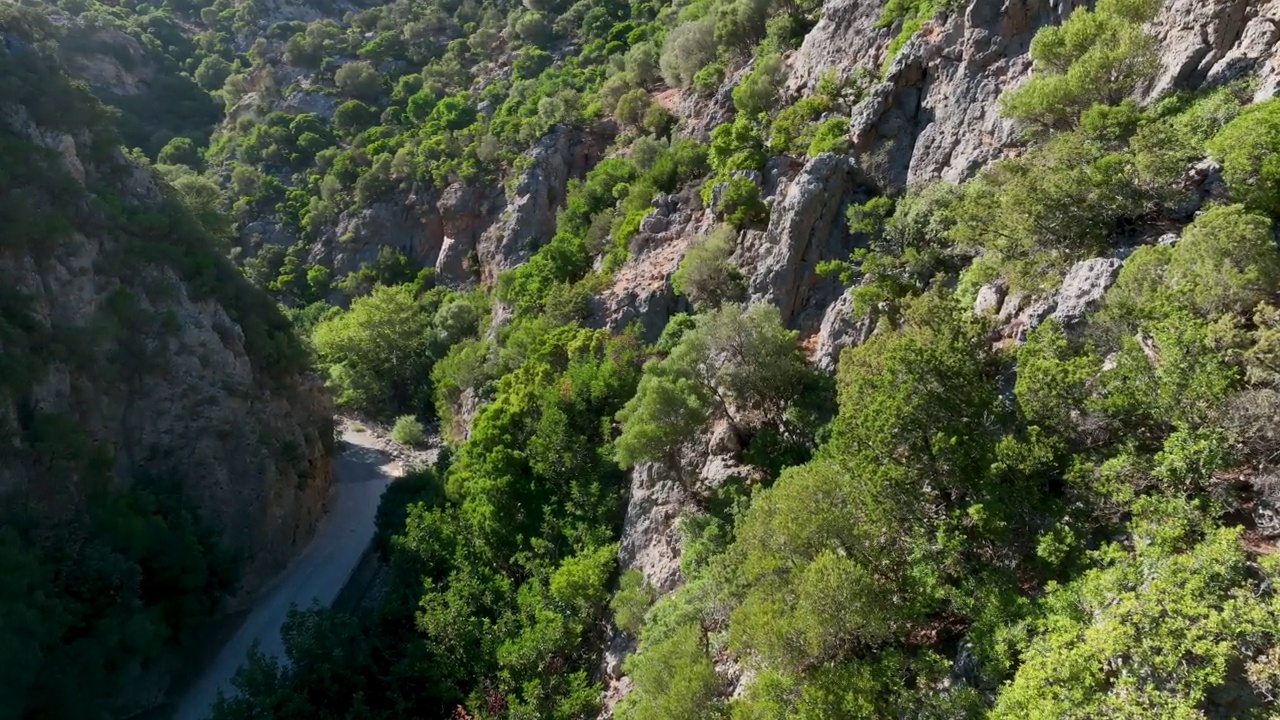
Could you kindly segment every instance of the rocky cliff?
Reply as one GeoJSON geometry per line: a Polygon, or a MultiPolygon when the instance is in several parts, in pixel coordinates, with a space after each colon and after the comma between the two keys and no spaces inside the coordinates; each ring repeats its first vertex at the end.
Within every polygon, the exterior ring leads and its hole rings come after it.
{"type": "MultiPolygon", "coordinates": [[[[1012,122],[1000,116],[996,101],[1001,92],[1024,81],[1030,74],[1029,44],[1039,28],[1060,22],[1073,10],[1090,4],[1076,0],[974,0],[953,11],[942,10],[906,43],[893,59],[887,56],[889,44],[899,27],[877,27],[883,4],[848,0],[825,3],[821,19],[792,59],[789,86],[796,91],[813,88],[828,68],[848,77],[859,70],[877,75],[882,64],[890,60],[881,82],[873,84],[851,116],[851,138],[857,151],[874,160],[868,164],[877,180],[888,189],[900,189],[912,182],[936,178],[952,181],[967,179],[988,162],[1016,150],[1017,130],[1012,122]]],[[[1173,90],[1194,89],[1249,75],[1256,77],[1256,100],[1274,96],[1280,76],[1273,49],[1280,38],[1280,6],[1273,2],[1169,0],[1150,26],[1158,38],[1163,71],[1140,99],[1150,99],[1173,90]]]]}
{"type": "MultiPolygon", "coordinates": [[[[801,166],[772,157],[769,166],[785,168],[761,188],[772,212],[767,227],[741,231],[735,261],[746,277],[752,300],[778,304],[787,323],[802,330],[812,362],[833,371],[841,348],[864,342],[874,329],[874,318],[855,318],[850,293],[814,274],[822,260],[845,257],[863,241],[845,229],[844,208],[874,192],[898,193],[913,184],[938,179],[955,183],[971,178],[992,161],[1022,152],[1018,127],[1000,114],[997,98],[1030,77],[1032,63],[1027,51],[1036,32],[1090,3],[1067,0],[972,0],[956,10],[941,10],[891,58],[887,52],[900,26],[879,27],[884,3],[834,0],[824,4],[820,20],[789,59],[787,89],[793,98],[813,92],[822,75],[876,77],[850,115],[851,157],[820,155],[801,166]]],[[[1136,100],[1147,103],[1170,92],[1215,87],[1240,78],[1253,77],[1254,101],[1274,96],[1280,79],[1274,48],[1280,39],[1280,3],[1242,0],[1169,1],[1148,28],[1159,40],[1161,72],[1136,100]]],[[[622,569],[640,569],[652,587],[665,594],[680,585],[678,516],[698,510],[692,496],[714,487],[722,475],[713,468],[733,455],[711,442],[685,465],[703,468],[693,489],[648,464],[635,469],[619,558],[622,569]]],[[[983,287],[974,312],[996,317],[1000,342],[1019,342],[1030,329],[1051,316],[1069,329],[1094,307],[1116,277],[1128,251],[1077,262],[1045,297],[1008,296],[1000,283],[983,287]]],[[[654,204],[670,242],[644,242],[606,297],[620,323],[640,316],[648,334],[655,336],[670,315],[682,306],[668,282],[691,235],[707,233],[711,221],[688,221],[686,209],[654,204]],[[645,280],[628,288],[620,286],[639,274],[645,280]]],[[[629,686],[621,665],[634,640],[615,633],[601,669],[607,685],[605,718],[629,686]]],[[[704,117],[729,117],[727,91],[702,103],[686,97],[678,107],[695,130],[704,117]]],[[[1207,200],[1217,197],[1215,167],[1205,163],[1188,171],[1196,200],[1188,217],[1207,200]]],[[[738,682],[736,667],[717,667],[730,690],[738,682]]]]}
{"type": "Polygon", "coordinates": [[[6,509],[32,504],[55,516],[71,516],[83,509],[88,484],[102,480],[124,488],[141,481],[176,493],[239,559],[239,598],[253,594],[307,541],[322,515],[331,480],[328,456],[333,444],[332,409],[324,389],[306,370],[305,352],[271,301],[247,284],[198,225],[145,168],[116,150],[109,125],[21,35],[4,35],[7,77],[26,78],[14,69],[44,73],[49,86],[27,86],[0,101],[0,145],[5,157],[0,183],[6,237],[0,249],[0,368],[0,425],[4,430],[0,491],[6,509]],[[39,97],[48,95],[54,107],[41,105],[39,97]]]}

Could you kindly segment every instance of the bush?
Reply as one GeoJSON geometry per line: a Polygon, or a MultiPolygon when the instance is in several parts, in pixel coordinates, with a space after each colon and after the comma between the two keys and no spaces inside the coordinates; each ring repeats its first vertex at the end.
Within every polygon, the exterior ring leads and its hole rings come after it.
{"type": "Polygon", "coordinates": [[[1214,318],[1225,313],[1246,314],[1275,291],[1280,280],[1280,264],[1271,230],[1271,223],[1264,217],[1247,213],[1241,205],[1215,207],[1205,212],[1185,230],[1181,241],[1174,247],[1168,271],[1167,281],[1174,296],[1206,318],[1214,318]]]}
{"type": "Polygon", "coordinates": [[[615,623],[618,628],[634,636],[638,636],[643,624],[645,614],[654,600],[654,590],[640,571],[631,569],[621,575],[619,582],[619,588],[610,602],[610,607],[613,611],[615,623]]]}
{"type": "Polygon", "coordinates": [[[364,61],[356,61],[345,64],[337,70],[334,77],[336,86],[349,97],[365,100],[374,100],[383,92],[382,80],[380,75],[370,62],[364,61]]]}
{"type": "Polygon", "coordinates": [[[720,189],[719,203],[715,210],[719,216],[732,225],[737,226],[760,223],[768,219],[768,209],[760,196],[760,190],[756,183],[746,177],[731,177],[720,189]]]}
{"type": "Polygon", "coordinates": [[[652,42],[645,42],[634,46],[627,52],[624,61],[627,76],[630,82],[638,86],[649,86],[658,80],[660,76],[659,61],[659,52],[652,42]]]}
{"type": "Polygon", "coordinates": [[[717,51],[714,26],[711,20],[706,18],[681,25],[668,34],[661,54],[660,63],[661,73],[666,82],[673,87],[687,87],[693,83],[698,71],[715,59],[717,51]]]}
{"type": "Polygon", "coordinates": [[[167,142],[156,156],[156,162],[160,165],[181,165],[198,170],[201,164],[201,159],[195,144],[189,137],[176,137],[167,142]]]}
{"type": "Polygon", "coordinates": [[[712,62],[698,70],[694,76],[692,86],[697,93],[709,96],[717,90],[725,80],[725,68],[722,62],[712,62]]]}
{"type": "Polygon", "coordinates": [[[784,79],[785,67],[780,55],[770,55],[758,59],[752,71],[732,92],[734,105],[738,112],[750,116],[767,113],[774,109],[778,99],[778,91],[784,79]]]}
{"type": "Polygon", "coordinates": [[[628,92],[620,97],[617,103],[614,115],[624,126],[639,127],[644,123],[646,115],[653,103],[647,91],[638,88],[628,92]]]}
{"type": "Polygon", "coordinates": [[[730,259],[734,251],[737,232],[731,227],[722,225],[715,228],[708,237],[694,244],[686,253],[672,279],[672,284],[676,291],[688,298],[697,309],[714,308],[725,302],[742,301],[746,288],[742,274],[730,259]]]}
{"type": "Polygon", "coordinates": [[[540,12],[527,12],[521,14],[515,22],[514,27],[515,32],[523,43],[533,46],[544,47],[552,39],[552,29],[544,14],[540,12]]]}
{"type": "Polygon", "coordinates": [[[536,78],[547,68],[552,64],[553,59],[551,55],[544,50],[536,47],[528,47],[520,52],[512,65],[513,75],[517,80],[530,80],[536,78]]]}
{"type": "Polygon", "coordinates": [[[364,103],[358,100],[349,100],[338,107],[335,111],[332,119],[334,126],[345,133],[352,134],[359,132],[372,125],[377,119],[377,112],[364,103]]]}
{"type": "Polygon", "coordinates": [[[1209,141],[1209,151],[1222,162],[1224,178],[1234,199],[1274,217],[1280,216],[1280,99],[1273,99],[1247,108],[1209,141]]]}
{"type": "Polygon", "coordinates": [[[415,446],[423,442],[426,436],[425,426],[414,415],[405,415],[397,418],[391,431],[391,438],[404,445],[415,446]]]}
{"type": "Polygon", "coordinates": [[[797,153],[805,150],[813,139],[815,124],[825,111],[831,109],[832,101],[824,96],[809,96],[800,99],[774,116],[770,129],[769,145],[771,150],[778,153],[797,153]]]}
{"type": "Polygon", "coordinates": [[[1159,0],[1102,0],[1093,12],[1079,7],[1061,26],[1044,28],[1035,35],[1030,52],[1035,64],[1032,78],[1023,85],[1007,92],[999,100],[1006,115],[1049,129],[1071,129],[1085,111],[1096,104],[1114,105],[1129,97],[1159,72],[1160,66],[1154,37],[1144,31],[1142,23],[1153,17],[1159,6],[1159,0]]]}
{"type": "Polygon", "coordinates": [[[204,59],[196,70],[194,77],[197,83],[206,90],[212,91],[221,89],[233,70],[232,65],[222,58],[217,56],[212,56],[204,59]]]}
{"type": "Polygon", "coordinates": [[[845,154],[849,152],[850,146],[848,121],[844,118],[831,118],[819,124],[814,131],[812,139],[807,149],[807,156],[813,157],[824,152],[830,152],[838,154],[845,154]]]}

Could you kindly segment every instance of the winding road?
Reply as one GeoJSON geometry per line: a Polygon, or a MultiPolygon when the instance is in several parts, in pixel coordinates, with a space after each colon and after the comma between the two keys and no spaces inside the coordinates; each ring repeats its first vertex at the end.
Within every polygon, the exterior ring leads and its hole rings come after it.
{"type": "Polygon", "coordinates": [[[280,630],[292,605],[307,609],[316,601],[326,606],[331,605],[350,577],[374,535],[376,512],[382,492],[400,471],[398,466],[375,446],[373,437],[361,431],[349,430],[343,434],[346,450],[334,460],[334,486],[329,502],[329,511],[309,545],[262,594],[243,623],[194,682],[176,707],[172,720],[205,720],[219,693],[233,693],[231,680],[255,641],[266,655],[283,660],[285,656],[280,630]]]}

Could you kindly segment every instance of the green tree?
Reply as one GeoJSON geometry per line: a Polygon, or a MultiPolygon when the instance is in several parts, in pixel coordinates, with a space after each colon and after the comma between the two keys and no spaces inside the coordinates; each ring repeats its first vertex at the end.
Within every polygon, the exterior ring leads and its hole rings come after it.
{"type": "Polygon", "coordinates": [[[709,720],[719,715],[721,684],[706,650],[704,632],[696,625],[691,624],[682,627],[667,638],[651,647],[642,647],[641,652],[628,658],[623,668],[636,685],[618,706],[616,715],[622,720],[665,720],[678,717],[693,720],[709,720]]]}
{"type": "Polygon", "coordinates": [[[397,418],[391,431],[391,438],[404,445],[413,446],[421,444],[426,439],[426,432],[422,422],[413,415],[404,415],[397,418]]]}
{"type": "MultiPolygon", "coordinates": [[[[1276,638],[1276,607],[1269,584],[1263,586],[1239,541],[1239,530],[1208,526],[1186,501],[1149,498],[1139,503],[1130,526],[1132,551],[1114,543],[1096,553],[1099,565],[1065,586],[1051,586],[1035,636],[1014,679],[1000,691],[992,718],[1003,718],[1201,717],[1210,692],[1226,683],[1233,666],[1242,664],[1259,641],[1269,646],[1276,638]]],[[[1276,564],[1267,561],[1262,577],[1272,577],[1276,564]]]]}
{"type": "Polygon", "coordinates": [[[169,140],[156,156],[156,163],[162,165],[182,165],[198,171],[202,163],[199,152],[195,144],[190,138],[180,136],[169,140]]]}
{"type": "Polygon", "coordinates": [[[229,241],[232,229],[231,219],[225,209],[227,201],[220,187],[209,179],[192,174],[177,179],[174,183],[174,188],[195,218],[211,237],[222,243],[229,241]]]}
{"type": "Polygon", "coordinates": [[[1267,218],[1247,213],[1242,206],[1215,206],[1203,213],[1186,229],[1171,255],[1166,280],[1174,297],[1206,318],[1214,318],[1223,314],[1248,315],[1257,304],[1273,294],[1280,283],[1280,261],[1271,229],[1271,223],[1267,218]]]}
{"type": "Polygon", "coordinates": [[[196,69],[194,78],[199,85],[209,91],[220,90],[233,71],[232,65],[224,59],[216,55],[205,58],[196,69]]]}
{"type": "Polygon", "coordinates": [[[732,92],[734,105],[738,112],[748,116],[754,116],[771,112],[777,104],[779,91],[785,76],[785,66],[780,55],[768,55],[757,59],[751,72],[732,92]]]}
{"type": "Polygon", "coordinates": [[[685,254],[672,278],[672,285],[675,290],[689,299],[699,309],[713,309],[726,302],[740,302],[745,298],[745,279],[731,260],[735,247],[737,232],[730,226],[717,226],[706,238],[695,242],[685,254]]]}
{"type": "Polygon", "coordinates": [[[544,14],[540,12],[526,12],[519,15],[515,21],[514,28],[516,34],[523,43],[544,48],[552,37],[552,29],[544,14]]]}
{"type": "Polygon", "coordinates": [[[715,28],[712,20],[704,19],[689,22],[679,26],[668,33],[661,54],[659,62],[662,76],[667,83],[674,87],[687,87],[692,84],[695,76],[702,68],[715,59],[716,51],[715,28]]]}
{"type": "MultiPolygon", "coordinates": [[[[715,207],[717,214],[732,226],[754,225],[766,221],[769,216],[768,208],[761,198],[759,186],[749,178],[738,176],[733,176],[719,186],[719,201],[715,207]]],[[[713,186],[711,190],[713,197],[717,188],[713,186]]]]}
{"type": "Polygon", "coordinates": [[[375,111],[364,103],[358,100],[348,100],[337,107],[332,118],[334,126],[344,133],[353,134],[367,128],[376,121],[377,115],[375,111]]]}
{"type": "Polygon", "coordinates": [[[791,442],[804,445],[810,430],[789,413],[808,387],[812,376],[797,348],[797,333],[783,328],[778,310],[771,305],[754,305],[744,310],[740,305],[729,304],[697,318],[695,327],[685,332],[667,358],[646,364],[637,392],[617,416],[623,427],[616,444],[618,461],[625,467],[647,460],[675,461],[680,447],[712,418],[724,418],[742,436],[767,428],[791,442]]]}
{"type": "Polygon", "coordinates": [[[336,86],[347,96],[355,99],[369,101],[374,100],[383,93],[383,87],[382,78],[372,64],[366,61],[352,61],[341,66],[334,75],[336,86]]]}
{"type": "Polygon", "coordinates": [[[1154,78],[1160,67],[1155,38],[1143,29],[1142,24],[1155,16],[1161,0],[1101,0],[1095,9],[1077,8],[1061,26],[1044,28],[1035,35],[1030,52],[1035,64],[1033,77],[1023,85],[1003,94],[999,103],[1006,115],[1049,129],[1069,129],[1075,126],[1085,111],[1097,104],[1114,105],[1131,96],[1146,82],[1154,78]]]}
{"type": "Polygon", "coordinates": [[[614,621],[618,628],[634,636],[638,636],[643,625],[644,615],[655,599],[655,592],[641,572],[635,569],[631,569],[622,574],[619,580],[619,587],[609,604],[614,614],[614,621]]]}
{"type": "Polygon", "coordinates": [[[313,334],[313,341],[322,364],[326,367],[339,404],[361,412],[384,414],[400,409],[429,409],[429,374],[434,357],[432,317],[436,308],[416,297],[412,285],[376,286],[370,296],[354,299],[349,310],[319,324],[313,334]]]}
{"type": "Polygon", "coordinates": [[[1234,199],[1273,217],[1280,216],[1280,100],[1272,99],[1246,108],[1209,141],[1209,151],[1222,162],[1224,178],[1234,199]]]}

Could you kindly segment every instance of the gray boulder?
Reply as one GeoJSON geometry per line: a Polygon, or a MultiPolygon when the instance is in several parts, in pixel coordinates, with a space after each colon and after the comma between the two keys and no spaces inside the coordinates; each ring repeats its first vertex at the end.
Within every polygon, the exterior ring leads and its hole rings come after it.
{"type": "Polygon", "coordinates": [[[1108,289],[1114,282],[1122,263],[1119,258],[1093,258],[1075,264],[1068,272],[1056,296],[1056,307],[1051,316],[1065,327],[1069,327],[1079,322],[1089,312],[1095,308],[1108,289]]]}

